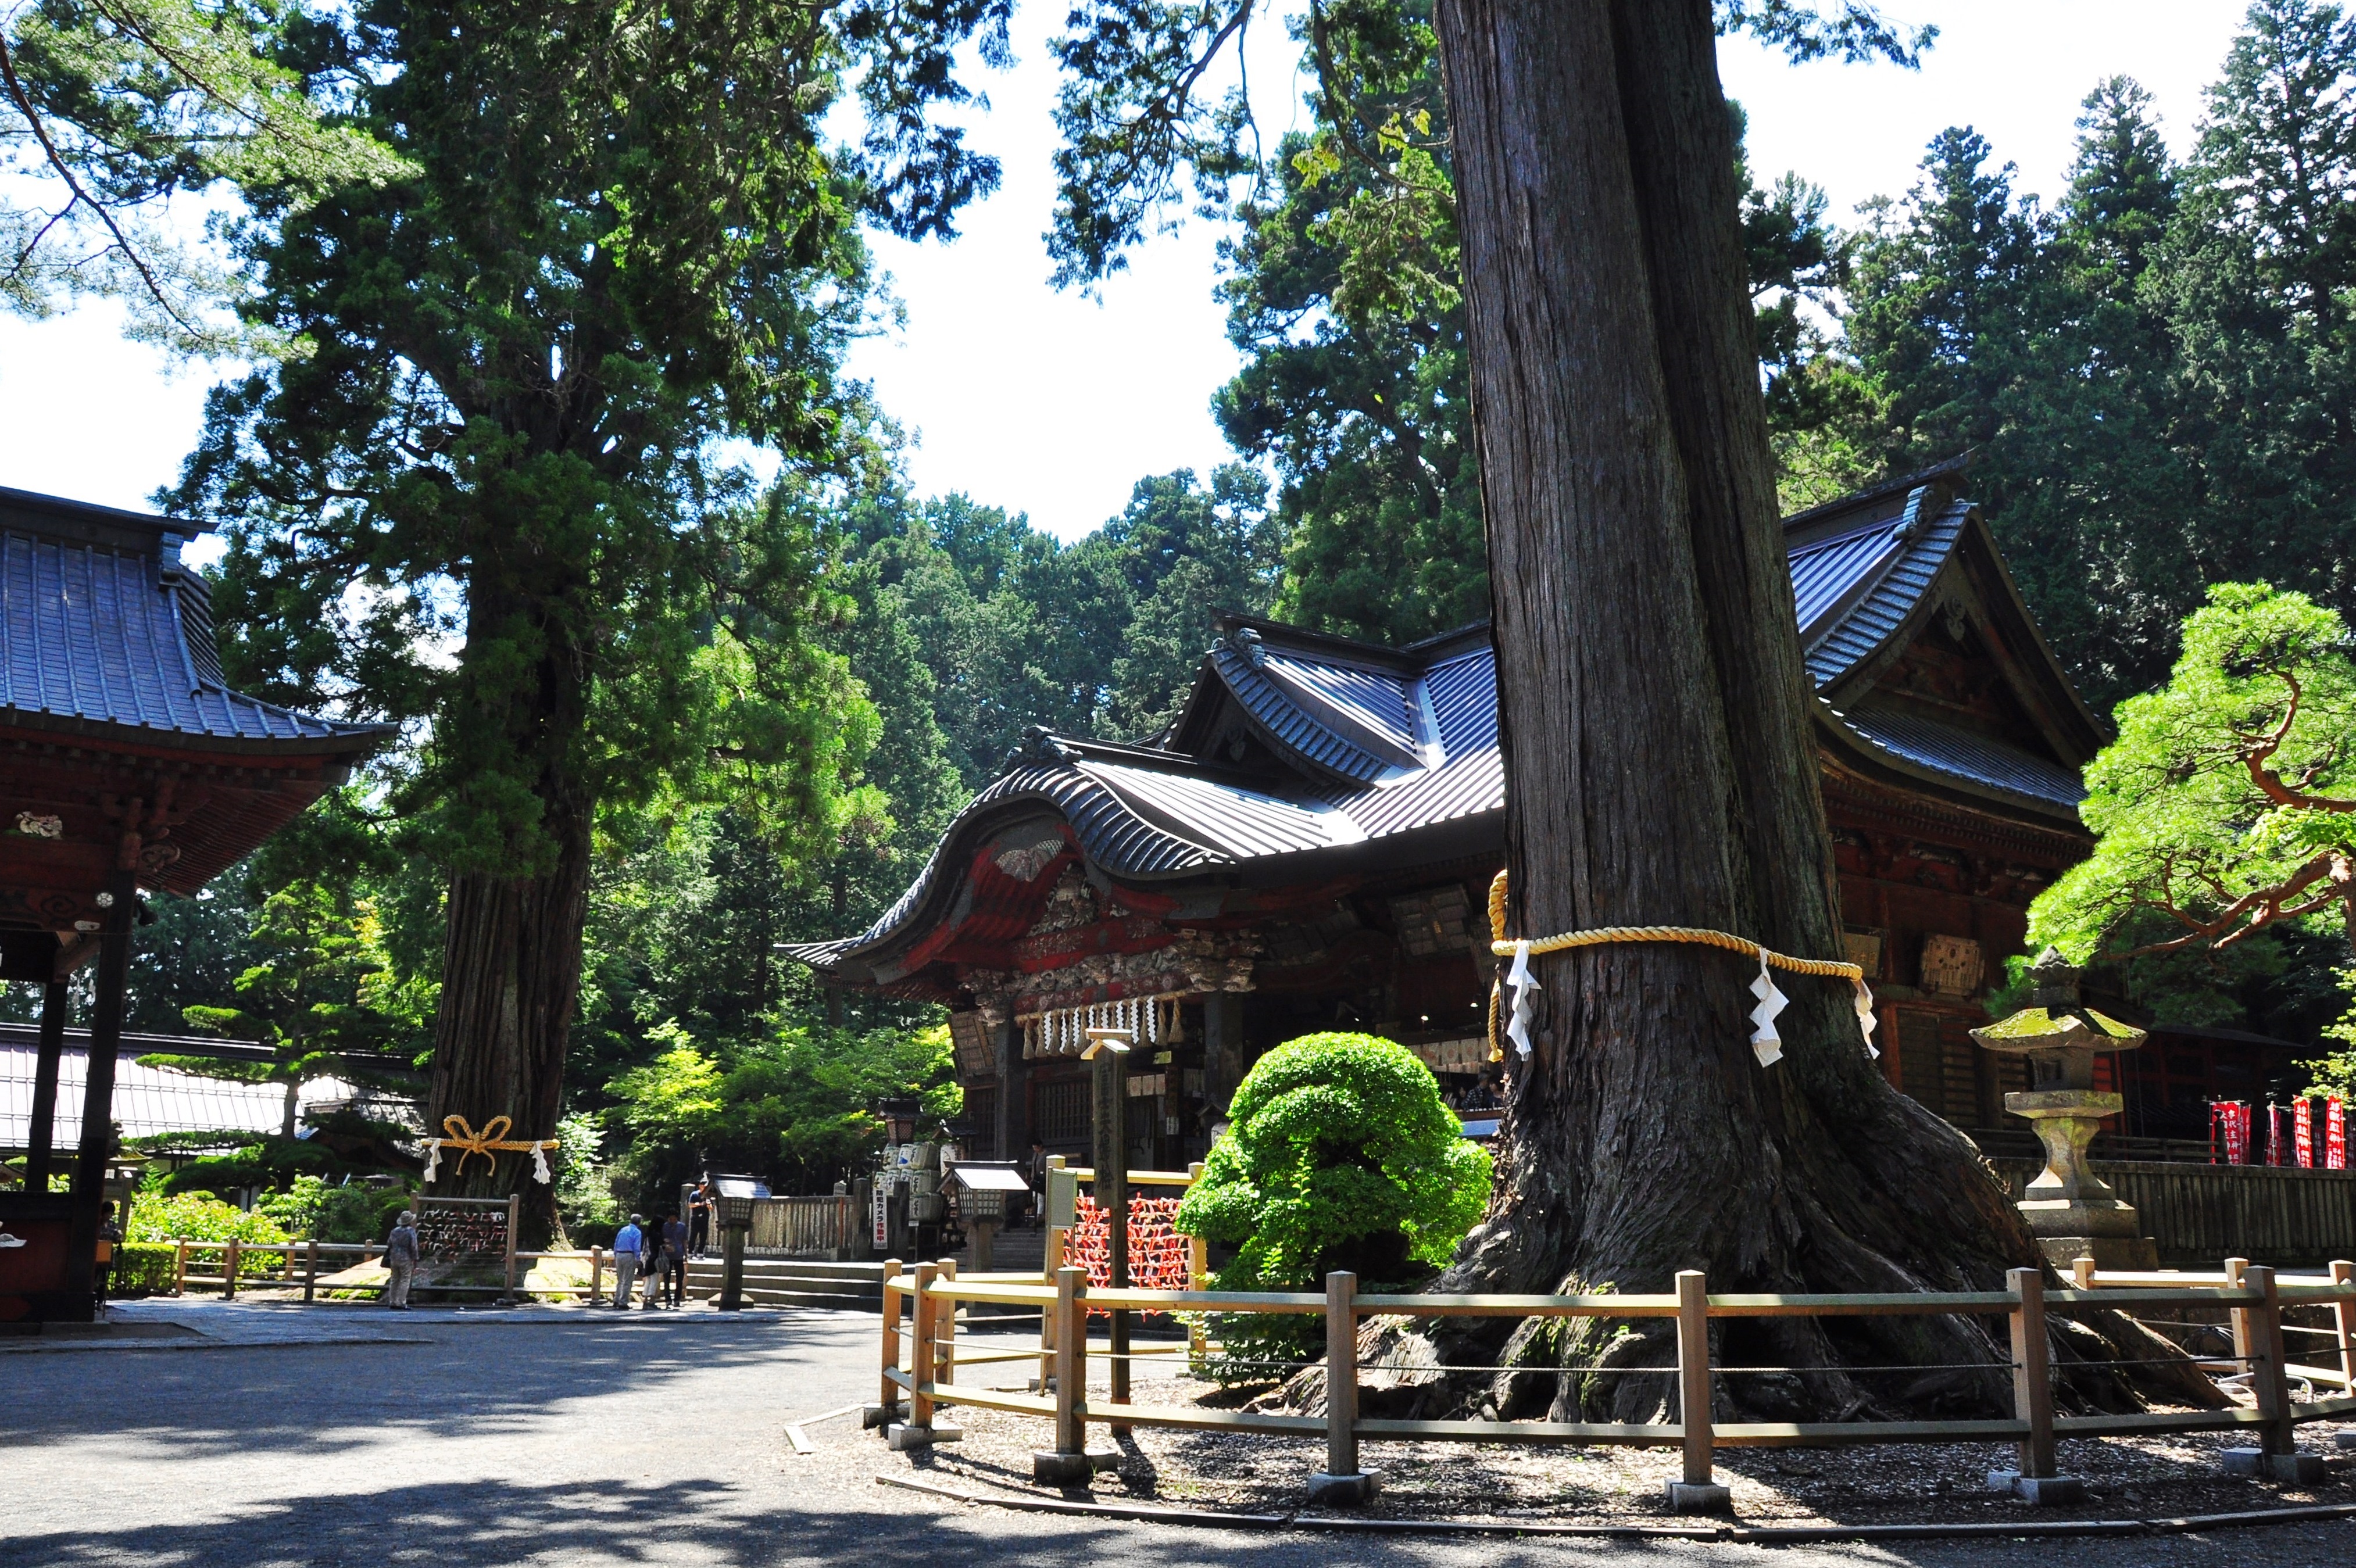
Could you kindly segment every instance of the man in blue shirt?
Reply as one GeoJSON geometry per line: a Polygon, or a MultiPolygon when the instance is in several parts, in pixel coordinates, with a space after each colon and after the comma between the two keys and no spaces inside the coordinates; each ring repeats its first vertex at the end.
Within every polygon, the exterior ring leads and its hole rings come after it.
{"type": "Polygon", "coordinates": [[[632,1288],[640,1263],[644,1248],[643,1220],[641,1214],[632,1213],[627,1223],[617,1234],[615,1241],[616,1288],[613,1306],[626,1309],[629,1306],[632,1288]]]}

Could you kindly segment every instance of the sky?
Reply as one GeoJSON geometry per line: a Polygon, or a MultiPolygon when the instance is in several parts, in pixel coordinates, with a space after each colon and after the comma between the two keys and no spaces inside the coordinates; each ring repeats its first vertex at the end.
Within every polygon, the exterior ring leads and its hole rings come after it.
{"type": "MultiPolygon", "coordinates": [[[[1195,219],[1150,242],[1093,297],[1052,290],[1043,235],[1051,213],[1055,68],[1044,40],[1066,7],[1033,0],[1017,10],[1014,69],[980,75],[991,108],[972,119],[972,140],[1004,162],[1002,188],[968,211],[954,244],[873,241],[905,313],[905,326],[857,344],[848,366],[909,434],[906,472],[919,495],[959,491],[1026,516],[1060,538],[1076,539],[1120,511],[1138,478],[1233,461],[1207,410],[1211,395],[1239,366],[1215,298],[1217,228],[1195,219]]],[[[1948,124],[1973,124],[2018,171],[2020,188],[2051,197],[2062,187],[2081,99],[2103,76],[2129,74],[2152,91],[2170,145],[2184,153],[2244,7],[2222,0],[1889,0],[1889,16],[1942,28],[1921,72],[1825,62],[1800,68],[1740,39],[1720,44],[1720,76],[1749,112],[1751,167],[1762,184],[1789,168],[1826,187],[1837,219],[1876,195],[1902,196],[1929,139],[1948,124]]],[[[116,311],[93,305],[37,324],[0,315],[0,485],[138,508],[174,476],[199,426],[204,391],[220,371],[123,340],[116,311]]],[[[1248,56],[1256,113],[1269,143],[1301,122],[1292,43],[1263,23],[1248,56]]]]}

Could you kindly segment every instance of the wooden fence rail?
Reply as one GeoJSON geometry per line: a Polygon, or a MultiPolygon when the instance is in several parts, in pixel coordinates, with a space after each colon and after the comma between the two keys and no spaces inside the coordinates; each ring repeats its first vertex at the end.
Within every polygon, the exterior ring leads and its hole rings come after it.
{"type": "MultiPolygon", "coordinates": [[[[2284,1267],[2313,1266],[2329,1259],[2356,1256],[2356,1171],[2168,1162],[2095,1161],[2091,1168],[2137,1211],[2143,1231],[2156,1240],[2162,1264],[2199,1265],[2231,1253],[2284,1267]]],[[[2040,1160],[2006,1157],[1988,1162],[2015,1200],[2043,1167],[2040,1160]]]]}
{"type": "MultiPolygon", "coordinates": [[[[220,1288],[226,1297],[233,1297],[240,1283],[291,1284],[296,1278],[299,1255],[305,1301],[314,1301],[322,1261],[348,1260],[346,1264],[372,1262],[383,1253],[381,1243],[337,1243],[310,1240],[270,1243],[177,1239],[167,1243],[176,1249],[173,1295],[184,1295],[189,1285],[220,1288]],[[201,1253],[217,1253],[217,1274],[191,1272],[190,1262],[201,1253]],[[273,1259],[274,1273],[257,1274],[243,1265],[258,1255],[273,1259]]],[[[507,1282],[500,1285],[428,1285],[426,1288],[451,1294],[559,1296],[597,1298],[609,1255],[603,1247],[585,1250],[516,1251],[507,1255],[507,1282]],[[584,1260],[592,1264],[587,1285],[530,1284],[525,1277],[531,1264],[543,1260],[584,1260]]],[[[379,1285],[339,1288],[382,1289],[379,1285]]]]}
{"type": "Polygon", "coordinates": [[[896,1259],[885,1264],[877,1423],[899,1424],[895,1446],[926,1441],[937,1406],[964,1404],[1051,1418],[1056,1454],[1041,1457],[1041,1477],[1069,1477],[1084,1464],[1087,1423],[1325,1437],[1328,1468],[1312,1485],[1371,1489],[1356,1465],[1361,1439],[1674,1446],[1683,1450],[1682,1485],[1699,1507],[1712,1491],[1713,1450],[1720,1446],[1796,1446],[1973,1440],[2015,1443],[2022,1494],[2040,1501],[2068,1500],[2076,1484],[2056,1474],[2058,1438],[2247,1428],[2257,1444],[2247,1467],[2283,1477],[2319,1462],[2296,1452],[2299,1424],[2356,1415],[2356,1263],[2334,1262],[2328,1275],[2288,1276],[2234,1259],[2216,1276],[2079,1274],[2070,1288],[2047,1290],[2041,1270],[2011,1270],[2005,1291],[1842,1295],[1709,1295],[1700,1272],[1680,1273],[1675,1295],[1492,1296],[1357,1294],[1355,1275],[1334,1273],[1323,1294],[1090,1289],[1082,1268],[1057,1268],[1052,1285],[1002,1277],[958,1280],[953,1264],[921,1264],[904,1275],[896,1259]],[[1644,1424],[1369,1419],[1357,1414],[1357,1331],[1365,1318],[1462,1317],[1674,1319],[1678,1365],[1659,1372],[1678,1389],[1679,1421],[1644,1424]],[[1758,1317],[1844,1317],[1928,1314],[2001,1317],[2008,1319],[2014,1409],[2010,1418],[1824,1423],[1715,1422],[1711,1415],[1710,1320],[1758,1317]],[[1324,1318],[1326,1413],[1321,1417],[1095,1400],[1087,1390],[1087,1312],[1095,1307],[1189,1313],[1317,1314],[1324,1318]],[[2234,1325],[2237,1375],[2247,1379],[2254,1403],[2212,1410],[2060,1416],[2053,1408],[2048,1315],[2095,1306],[2227,1309],[2234,1325]],[[958,1302],[1035,1305],[1052,1326],[1050,1393],[1026,1394],[958,1382],[953,1335],[958,1302]],[[2286,1309],[2329,1308],[2329,1328],[2308,1328],[2328,1364],[2294,1360],[2286,1345],[2286,1309]]]}

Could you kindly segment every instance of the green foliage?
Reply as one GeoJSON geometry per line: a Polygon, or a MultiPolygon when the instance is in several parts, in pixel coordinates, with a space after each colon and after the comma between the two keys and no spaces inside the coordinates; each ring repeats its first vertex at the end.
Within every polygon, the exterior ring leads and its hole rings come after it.
{"type": "MultiPolygon", "coordinates": [[[[1369,1289],[1408,1283],[1408,1276],[1444,1263],[1486,1208],[1490,1185],[1490,1156],[1462,1137],[1459,1120],[1443,1104],[1430,1068],[1392,1041],[1361,1034],[1322,1033],[1291,1040],[1263,1055],[1240,1083],[1230,1107],[1231,1124],[1205,1157],[1204,1176],[1189,1189],[1174,1221],[1179,1231],[1237,1249],[1214,1277],[1217,1289],[1248,1290],[1313,1289],[1328,1272],[1349,1269],[1369,1289]]],[[[1278,1315],[1237,1315],[1214,1320],[1222,1349],[1210,1369],[1223,1381],[1255,1381],[1279,1377],[1312,1358],[1319,1335],[1314,1320],[1278,1315]]]]}
{"type": "Polygon", "coordinates": [[[962,1107],[947,1028],[841,1029],[783,1025],[766,1039],[712,1051],[699,1048],[675,1023],[653,1031],[665,1049],[651,1062],[621,1074],[607,1088],[618,1104],[611,1117],[634,1134],[626,1166],[648,1200],[707,1168],[738,1168],[769,1176],[778,1192],[817,1192],[872,1167],[884,1130],[870,1108],[881,1097],[921,1096],[926,1115],[948,1120],[962,1107]]]}
{"type": "Polygon", "coordinates": [[[1373,1267],[1368,1280],[1394,1281],[1410,1264],[1442,1264],[1485,1210],[1489,1193],[1490,1157],[1461,1136],[1459,1119],[1444,1105],[1430,1069],[1400,1045],[1365,1034],[1324,1033],[1295,1039],[1266,1053],[1246,1076],[1232,1101],[1229,1129],[1210,1150],[1204,1173],[1179,1209],[1178,1229],[1238,1249],[1217,1276],[1222,1289],[1292,1289],[1311,1286],[1328,1271],[1363,1261],[1373,1267]]]}
{"type": "Polygon", "coordinates": [[[1921,182],[1903,201],[1879,203],[1859,242],[1846,346],[1852,358],[1824,372],[1842,396],[1797,458],[1855,477],[1909,469],[1978,448],[1972,483],[2040,626],[2088,696],[2104,708],[2166,677],[2177,627],[2214,581],[2265,580],[2346,613],[2356,607],[2356,453],[2345,413],[2356,401],[2356,229],[2346,193],[2356,185],[2356,21],[2313,0],[2257,0],[2211,89],[2191,159],[2172,161],[2142,88],[2123,77],[2103,80],[2086,99],[2069,187],[2051,212],[2015,192],[2011,172],[1969,128],[1951,128],[1932,143],[1921,182]]]}
{"type": "Polygon", "coordinates": [[[140,1058],[143,1064],[230,1082],[284,1084],[285,1092],[280,1136],[291,1139],[295,1130],[298,1090],[306,1083],[331,1077],[378,1086],[408,1086],[407,1060],[386,1050],[396,1040],[395,1020],[371,1004],[391,988],[371,903],[305,880],[270,893],[255,914],[248,943],[259,959],[233,982],[237,1006],[190,1005],[182,1009],[189,1029],[262,1043],[273,1052],[268,1061],[234,1061],[198,1056],[153,1054],[140,1058]]]}
{"type": "Polygon", "coordinates": [[[164,211],[173,196],[226,187],[267,186],[304,203],[332,187],[374,184],[402,173],[401,161],[359,128],[330,123],[327,105],[277,56],[290,37],[307,24],[304,6],[274,0],[38,0],[0,15],[0,57],[8,90],[0,95],[0,170],[10,177],[0,201],[0,306],[37,318],[80,296],[112,297],[128,306],[132,336],[194,352],[284,353],[295,346],[260,322],[242,331],[225,317],[237,294],[235,275],[212,254],[173,239],[164,211]]]}
{"type": "MultiPolygon", "coordinates": [[[[406,1187],[390,1188],[305,1174],[294,1177],[284,1189],[258,1195],[252,1213],[266,1218],[290,1239],[350,1243],[381,1240],[390,1229],[395,1215],[412,1200],[406,1187]]],[[[177,1193],[188,1185],[167,1179],[163,1190],[177,1193]]],[[[196,1196],[209,1197],[199,1189],[196,1196]]]]}
{"type": "Polygon", "coordinates": [[[118,1297],[170,1293],[175,1282],[178,1250],[174,1246],[158,1243],[125,1243],[115,1244],[109,1283],[109,1296],[118,1297]]]}
{"type": "Polygon", "coordinates": [[[142,1193],[133,1204],[126,1239],[133,1242],[162,1243],[182,1241],[282,1243],[290,1239],[289,1232],[269,1214],[257,1211],[242,1211],[206,1191],[183,1191],[164,1195],[142,1193]]]}
{"type": "Polygon", "coordinates": [[[2119,738],[2087,768],[2088,796],[2081,814],[2096,835],[2095,851],[2040,896],[2030,910],[2029,942],[2055,944],[2074,960],[2136,960],[2135,982],[2170,1016],[2199,1022],[2198,999],[2286,967],[2276,940],[2332,938],[2342,965],[2356,921],[2356,795],[2346,742],[2356,721],[2356,673],[2342,617],[2297,592],[2278,592],[2263,584],[2221,584],[2184,626],[2181,654],[2167,686],[2118,708],[2119,738]]]}
{"type": "Polygon", "coordinates": [[[617,1225],[624,1215],[612,1189],[612,1169],[598,1159],[605,1136],[596,1116],[577,1112],[562,1119],[556,1131],[560,1146],[554,1159],[558,1210],[569,1231],[575,1226],[601,1227],[617,1225]]]}

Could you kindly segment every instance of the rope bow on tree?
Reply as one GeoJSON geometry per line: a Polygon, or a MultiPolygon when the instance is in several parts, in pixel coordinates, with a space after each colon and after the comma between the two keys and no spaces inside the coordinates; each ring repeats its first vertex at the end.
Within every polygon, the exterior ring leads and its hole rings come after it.
{"type": "MultiPolygon", "coordinates": [[[[1760,1001],[1751,1014],[1755,1029],[1749,1040],[1763,1068],[1781,1059],[1780,1038],[1772,1021],[1789,1002],[1772,981],[1770,968],[1804,975],[1847,979],[1854,988],[1854,1007],[1868,1057],[1880,1057],[1872,1039],[1878,1021],[1872,1013],[1873,998],[1861,966],[1851,963],[1803,958],[1774,952],[1755,942],[1710,929],[1656,925],[1604,927],[1535,939],[1508,939],[1505,933],[1508,875],[1501,869],[1490,886],[1489,905],[1493,954],[1515,960],[1502,984],[1515,990],[1507,1035],[1524,1058],[1532,1052],[1528,1026],[1534,1010],[1532,993],[1543,988],[1528,968],[1531,956],[1614,943],[1669,942],[1702,944],[1757,956],[1761,970],[1750,987],[1760,1001]]],[[[1494,984],[1487,1023],[1492,1061],[1504,1059],[1496,1030],[1502,987],[1494,984]]]]}
{"type": "Polygon", "coordinates": [[[479,1153],[496,1168],[496,1154],[500,1151],[530,1152],[533,1157],[535,1180],[547,1185],[552,1180],[546,1155],[559,1147],[559,1139],[531,1140],[509,1140],[504,1136],[512,1126],[511,1118],[503,1115],[492,1117],[478,1134],[462,1115],[452,1115],[444,1119],[444,1136],[424,1139],[430,1153],[423,1179],[430,1183],[435,1178],[442,1151],[446,1147],[459,1150],[458,1162],[454,1174],[463,1174],[467,1157],[479,1153]]]}

